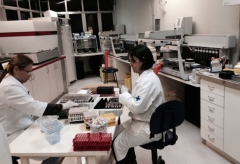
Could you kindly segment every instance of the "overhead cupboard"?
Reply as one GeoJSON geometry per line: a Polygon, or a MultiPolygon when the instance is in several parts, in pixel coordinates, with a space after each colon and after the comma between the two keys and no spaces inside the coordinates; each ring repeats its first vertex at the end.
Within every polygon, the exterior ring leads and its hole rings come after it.
{"type": "Polygon", "coordinates": [[[201,78],[201,137],[207,141],[207,145],[211,146],[224,155],[235,163],[240,163],[240,158],[239,154],[240,150],[240,142],[238,142],[240,135],[240,118],[239,120],[240,112],[240,83],[229,81],[223,80],[216,77],[208,77],[203,75],[199,75],[201,78]]]}
{"type": "Polygon", "coordinates": [[[41,65],[34,67],[30,78],[25,84],[25,85],[28,89],[32,97],[36,100],[37,100],[49,103],[55,100],[59,96],[63,94],[65,90],[64,87],[63,68],[62,70],[63,63],[61,62],[65,59],[61,58],[59,59],[50,61],[41,65]]]}

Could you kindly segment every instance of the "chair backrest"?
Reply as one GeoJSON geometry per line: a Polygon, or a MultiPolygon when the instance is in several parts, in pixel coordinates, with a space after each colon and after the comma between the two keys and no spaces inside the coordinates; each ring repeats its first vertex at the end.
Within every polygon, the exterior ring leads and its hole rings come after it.
{"type": "Polygon", "coordinates": [[[152,135],[164,132],[169,129],[174,129],[175,132],[175,127],[179,126],[184,120],[184,109],[183,105],[180,101],[174,100],[172,100],[164,103],[158,106],[153,114],[152,114],[150,122],[150,127],[151,135],[152,135]]]}

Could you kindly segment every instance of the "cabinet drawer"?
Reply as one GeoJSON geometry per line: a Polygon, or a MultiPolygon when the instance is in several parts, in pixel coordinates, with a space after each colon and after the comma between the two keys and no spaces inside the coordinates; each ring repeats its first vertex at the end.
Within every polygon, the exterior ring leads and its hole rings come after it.
{"type": "Polygon", "coordinates": [[[201,128],[203,128],[209,132],[211,134],[213,134],[217,136],[222,139],[223,139],[223,129],[220,128],[211,123],[210,123],[204,119],[201,119],[201,128]]]}
{"type": "Polygon", "coordinates": [[[211,93],[201,89],[201,99],[203,99],[209,102],[219,106],[222,107],[224,107],[224,97],[214,94],[211,93]]]}
{"type": "Polygon", "coordinates": [[[206,121],[215,125],[218,126],[218,127],[223,129],[223,118],[217,116],[213,114],[207,113],[207,111],[203,109],[201,109],[201,118],[205,119],[206,121]]]}
{"type": "Polygon", "coordinates": [[[208,102],[205,100],[201,99],[201,109],[203,109],[207,111],[208,113],[217,115],[218,116],[222,118],[223,118],[223,110],[224,110],[223,108],[208,102]]]}
{"type": "Polygon", "coordinates": [[[205,128],[201,128],[201,137],[218,148],[223,151],[223,139],[220,138],[204,129],[205,128]]]}
{"type": "Polygon", "coordinates": [[[209,92],[222,96],[224,96],[224,86],[219,84],[214,83],[204,80],[201,79],[201,84],[200,82],[201,86],[201,90],[202,89],[209,92]]]}

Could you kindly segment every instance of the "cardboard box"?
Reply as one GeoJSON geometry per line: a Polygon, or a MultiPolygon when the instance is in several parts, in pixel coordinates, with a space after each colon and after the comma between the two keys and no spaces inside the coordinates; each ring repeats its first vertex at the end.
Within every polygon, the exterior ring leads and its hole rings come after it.
{"type": "Polygon", "coordinates": [[[132,81],[131,77],[125,77],[124,80],[124,84],[127,88],[128,86],[128,89],[132,90],[132,81]]]}

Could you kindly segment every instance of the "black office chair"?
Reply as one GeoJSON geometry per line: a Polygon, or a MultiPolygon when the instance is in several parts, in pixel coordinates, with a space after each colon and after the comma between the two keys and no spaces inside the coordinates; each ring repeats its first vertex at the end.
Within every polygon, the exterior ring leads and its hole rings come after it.
{"type": "Polygon", "coordinates": [[[180,101],[174,100],[173,101],[169,101],[162,104],[158,107],[157,108],[153,114],[152,114],[150,122],[150,133],[151,131],[150,138],[151,138],[156,134],[162,133],[162,139],[147,144],[141,145],[140,146],[145,149],[151,150],[152,156],[152,164],[164,164],[165,162],[160,155],[158,159],[157,149],[164,149],[164,147],[170,145],[174,145],[179,137],[176,134],[176,127],[180,125],[184,120],[184,109],[183,105],[180,101]],[[165,130],[166,132],[164,137],[164,134],[165,130]]]}

